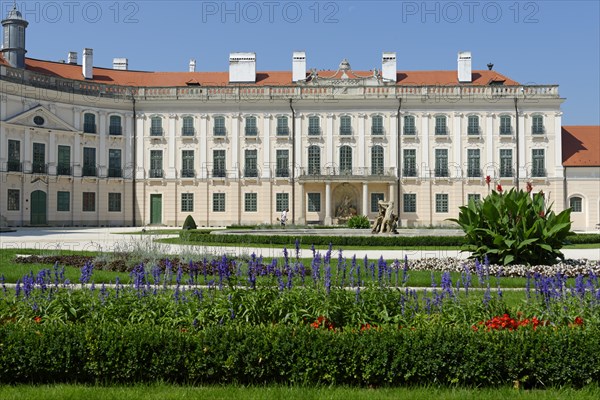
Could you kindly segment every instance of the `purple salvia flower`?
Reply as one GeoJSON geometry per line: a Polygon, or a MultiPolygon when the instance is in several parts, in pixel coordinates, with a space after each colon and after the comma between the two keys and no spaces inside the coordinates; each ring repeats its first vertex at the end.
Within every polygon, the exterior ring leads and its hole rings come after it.
{"type": "Polygon", "coordinates": [[[330,293],[331,287],[331,268],[329,263],[326,263],[325,266],[325,278],[324,284],[326,291],[327,295],[331,294],[330,293]]]}
{"type": "Polygon", "coordinates": [[[360,300],[360,286],[356,286],[355,295],[355,303],[357,303],[358,304],[360,300]]]}
{"type": "Polygon", "coordinates": [[[3,294],[6,295],[7,291],[7,289],[5,283],[5,278],[3,274],[0,277],[0,281],[2,285],[3,294]]]}
{"type": "Polygon", "coordinates": [[[354,275],[356,271],[356,256],[355,254],[352,258],[349,274],[350,286],[352,287],[356,286],[354,284],[354,275]]]}
{"type": "Polygon", "coordinates": [[[118,276],[117,276],[115,280],[115,296],[118,300],[121,287],[120,280],[118,276]]]}
{"type": "Polygon", "coordinates": [[[300,258],[299,253],[300,255],[300,242],[299,238],[296,238],[295,243],[295,249],[296,259],[298,262],[300,258]]]}
{"type": "Polygon", "coordinates": [[[328,249],[328,250],[325,255],[324,261],[325,265],[329,265],[331,259],[332,247],[332,243],[330,243],[328,249]]]}
{"type": "Polygon", "coordinates": [[[179,286],[181,285],[181,281],[183,276],[183,272],[181,264],[178,264],[178,268],[176,278],[176,285],[179,286]]]}
{"type": "Polygon", "coordinates": [[[527,269],[526,274],[526,298],[528,302],[531,296],[530,292],[531,288],[531,276],[529,271],[527,269]]]}
{"type": "Polygon", "coordinates": [[[289,268],[287,274],[287,288],[290,289],[292,288],[293,272],[291,268],[289,268]]]}
{"type": "Polygon", "coordinates": [[[21,286],[21,278],[17,279],[16,284],[15,297],[18,299],[20,295],[22,289],[21,286]]]}
{"type": "Polygon", "coordinates": [[[448,271],[446,271],[442,273],[441,282],[441,290],[451,296],[453,295],[452,282],[450,274],[448,271]]]}
{"type": "Polygon", "coordinates": [[[277,279],[278,285],[279,290],[282,291],[285,289],[284,281],[283,281],[281,269],[277,268],[275,270],[275,275],[277,279]]]}
{"type": "Polygon", "coordinates": [[[79,280],[82,286],[90,281],[91,277],[93,273],[93,265],[94,264],[89,261],[87,261],[81,269],[81,273],[80,278],[79,280]]]}
{"type": "Polygon", "coordinates": [[[485,293],[484,291],[483,305],[487,308],[488,305],[491,300],[491,293],[489,284],[488,284],[485,293]]]}
{"type": "Polygon", "coordinates": [[[382,285],[383,282],[382,281],[383,279],[386,266],[386,263],[382,256],[381,255],[378,261],[378,281],[379,285],[382,285]]]}
{"type": "Polygon", "coordinates": [[[311,263],[312,275],[315,285],[317,285],[320,280],[320,273],[321,257],[320,253],[316,253],[311,263]]]}
{"type": "Polygon", "coordinates": [[[157,286],[160,282],[161,273],[161,269],[159,265],[155,264],[154,264],[151,270],[151,273],[153,280],[154,285],[157,286]]]}
{"type": "Polygon", "coordinates": [[[408,273],[408,258],[406,254],[405,254],[403,271],[402,278],[402,285],[405,286],[407,282],[409,276],[408,273]]]}

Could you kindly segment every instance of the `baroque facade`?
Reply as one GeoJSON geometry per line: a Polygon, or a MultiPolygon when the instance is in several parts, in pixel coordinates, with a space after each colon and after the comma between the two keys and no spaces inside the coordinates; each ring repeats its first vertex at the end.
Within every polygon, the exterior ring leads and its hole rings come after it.
{"type": "MultiPolygon", "coordinates": [[[[116,59],[112,69],[93,67],[93,50],[84,48],[82,64],[77,63],[77,53],[70,52],[68,61],[57,62],[25,58],[25,22],[16,9],[2,22],[5,40],[0,61],[0,210],[5,224],[13,226],[45,225],[58,226],[104,226],[181,225],[188,214],[201,226],[274,223],[282,210],[289,208],[289,221],[296,224],[337,224],[354,214],[376,218],[379,200],[394,202],[400,226],[439,226],[457,215],[459,207],[501,185],[505,190],[531,182],[536,190],[543,190],[557,211],[569,206],[561,140],[561,99],[557,85],[523,85],[493,70],[471,70],[471,53],[460,52],[456,71],[397,71],[395,53],[383,53],[381,70],[353,71],[346,59],[334,70],[307,70],[305,52],[293,52],[291,71],[257,72],[255,53],[231,53],[229,72],[196,72],[192,61],[187,72],[144,72],[128,70],[126,59],[116,59]]],[[[580,220],[580,229],[589,229],[598,215],[597,208],[580,220]]],[[[591,199],[587,208],[600,207],[599,201],[591,199]]]]}

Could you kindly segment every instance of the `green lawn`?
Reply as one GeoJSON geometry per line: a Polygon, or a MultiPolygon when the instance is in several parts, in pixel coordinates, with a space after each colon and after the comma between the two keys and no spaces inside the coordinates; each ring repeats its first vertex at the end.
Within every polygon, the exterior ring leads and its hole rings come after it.
{"type": "Polygon", "coordinates": [[[277,400],[284,399],[319,400],[323,399],[340,400],[362,399],[369,400],[385,399],[422,400],[432,399],[441,400],[479,400],[514,399],[519,400],[536,399],[545,400],[556,399],[583,400],[600,398],[600,390],[596,385],[577,390],[569,388],[559,389],[536,390],[532,391],[505,387],[490,389],[442,389],[434,387],[422,388],[358,388],[336,387],[288,387],[284,386],[246,387],[232,385],[218,386],[174,386],[163,384],[155,385],[138,385],[131,387],[93,387],[76,385],[26,386],[0,386],[0,398],[4,400],[76,400],[80,399],[93,400],[99,399],[130,400],[137,399],[154,400],[202,399],[253,400],[277,400]]]}

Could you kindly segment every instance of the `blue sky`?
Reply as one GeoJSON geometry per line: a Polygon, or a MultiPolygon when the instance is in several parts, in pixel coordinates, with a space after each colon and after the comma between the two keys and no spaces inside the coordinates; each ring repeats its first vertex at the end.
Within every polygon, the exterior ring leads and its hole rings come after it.
{"type": "MultiPolygon", "coordinates": [[[[83,47],[94,48],[94,66],[111,67],[113,57],[128,57],[130,70],[186,71],[191,57],[197,60],[197,71],[227,71],[229,52],[240,51],[257,52],[257,70],[290,70],[293,50],[306,50],[308,68],[335,69],[343,58],[348,58],[353,69],[368,70],[381,67],[381,52],[397,51],[398,70],[439,70],[456,69],[457,51],[471,50],[474,69],[485,69],[488,62],[494,63],[494,69],[522,83],[537,84],[560,84],[560,95],[565,98],[563,120],[564,125],[600,124],[600,1],[456,1],[431,2],[415,1],[144,1],[17,1],[18,7],[30,23],[27,33],[27,57],[51,60],[66,59],[68,51],[78,51],[80,60],[83,47]]],[[[1,0],[4,18],[14,2],[1,0]]]]}

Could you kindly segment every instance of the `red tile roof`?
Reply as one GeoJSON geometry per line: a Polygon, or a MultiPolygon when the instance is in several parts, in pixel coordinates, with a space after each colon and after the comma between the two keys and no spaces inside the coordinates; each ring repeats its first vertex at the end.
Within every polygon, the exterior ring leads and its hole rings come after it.
{"type": "MultiPolygon", "coordinates": [[[[166,87],[187,86],[188,82],[198,83],[203,86],[223,86],[229,84],[229,71],[221,72],[161,72],[122,70],[94,67],[93,72],[93,78],[88,82],[127,86],[156,87],[166,87]]],[[[397,85],[415,86],[424,85],[458,85],[457,70],[448,71],[398,71],[397,76],[397,85]]],[[[84,80],[81,65],[77,65],[41,60],[26,57],[26,69],[40,73],[75,80],[84,80]]],[[[256,85],[263,86],[280,86],[292,84],[292,71],[266,71],[256,73],[256,85]]],[[[472,85],[483,86],[489,85],[493,81],[503,81],[505,85],[518,85],[520,84],[495,71],[485,70],[477,70],[472,73],[473,78],[472,85]]],[[[317,72],[320,78],[339,77],[340,73],[336,70],[322,70],[317,72]]],[[[369,77],[373,75],[373,71],[350,71],[348,74],[350,78],[361,77],[369,77]]],[[[0,56],[0,64],[6,64],[5,60],[0,56]]]]}
{"type": "Polygon", "coordinates": [[[600,166],[600,126],[562,126],[562,140],[563,166],[568,167],[600,166]]]}

